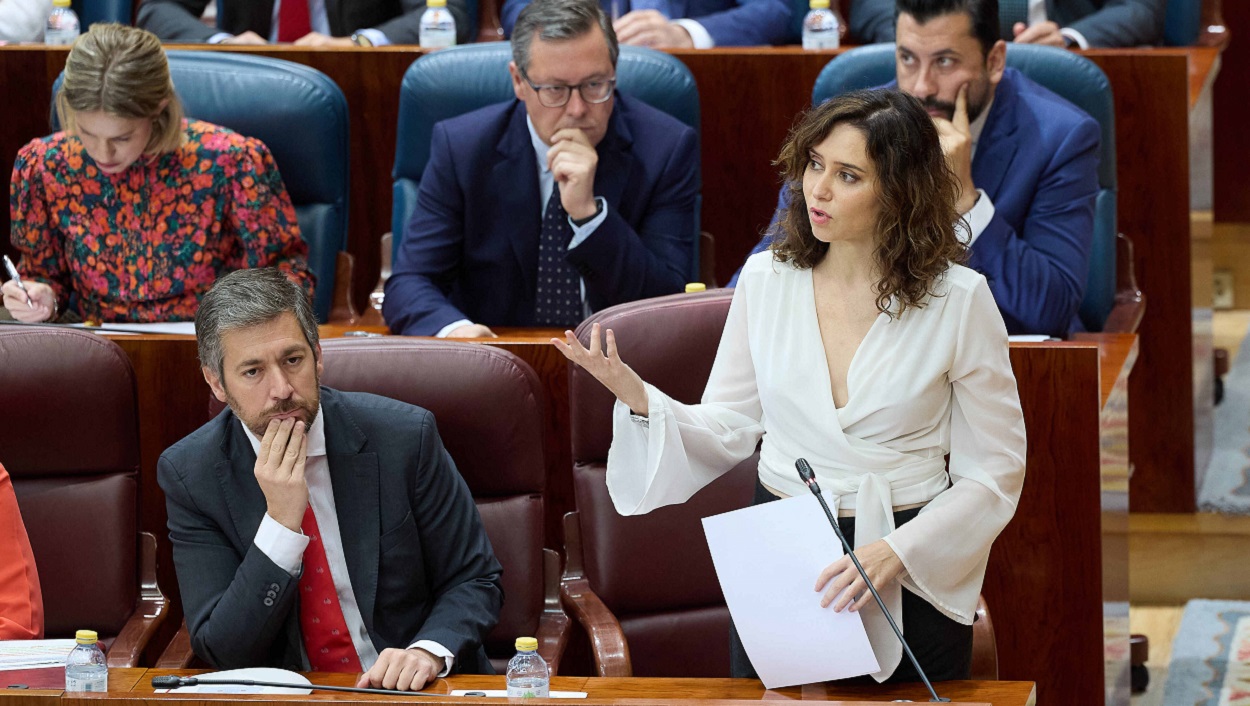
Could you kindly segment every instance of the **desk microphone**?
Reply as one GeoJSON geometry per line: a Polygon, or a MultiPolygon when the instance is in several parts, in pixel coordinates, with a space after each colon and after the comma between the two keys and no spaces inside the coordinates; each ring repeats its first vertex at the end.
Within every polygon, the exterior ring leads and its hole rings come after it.
{"type": "Polygon", "coordinates": [[[859,574],[865,582],[899,640],[903,648],[931,695],[930,702],[950,702],[949,698],[939,697],[913,653],[893,617],[860,563],[853,549],[847,541],[828,505],[822,495],[813,471],[806,459],[800,457],[795,463],[799,476],[817,498],[845,551],[851,558],[859,574]]]}
{"type": "Polygon", "coordinates": [[[446,698],[449,694],[439,694],[417,691],[401,691],[386,689],[363,688],[309,684],[284,683],[263,681],[234,679],[206,679],[194,677],[164,676],[157,676],[152,678],[153,689],[172,689],[202,685],[227,685],[257,687],[271,687],[295,689],[305,689],[401,696],[405,695],[446,698]]]}

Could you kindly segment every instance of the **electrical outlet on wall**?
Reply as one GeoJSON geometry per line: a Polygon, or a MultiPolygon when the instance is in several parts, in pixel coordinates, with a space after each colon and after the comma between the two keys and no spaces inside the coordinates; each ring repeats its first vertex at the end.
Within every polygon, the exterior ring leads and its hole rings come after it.
{"type": "Polygon", "coordinates": [[[1218,270],[1214,272],[1212,304],[1214,309],[1230,309],[1234,308],[1234,279],[1232,271],[1228,270],[1218,270]]]}

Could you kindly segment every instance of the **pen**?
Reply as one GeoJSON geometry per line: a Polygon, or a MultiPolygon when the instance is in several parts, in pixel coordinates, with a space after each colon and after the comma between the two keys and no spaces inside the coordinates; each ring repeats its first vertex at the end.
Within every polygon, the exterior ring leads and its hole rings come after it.
{"type": "Polygon", "coordinates": [[[12,261],[7,255],[3,255],[3,260],[5,268],[9,277],[14,280],[25,295],[28,306],[34,309],[34,305],[21,279],[20,274],[12,261]]]}

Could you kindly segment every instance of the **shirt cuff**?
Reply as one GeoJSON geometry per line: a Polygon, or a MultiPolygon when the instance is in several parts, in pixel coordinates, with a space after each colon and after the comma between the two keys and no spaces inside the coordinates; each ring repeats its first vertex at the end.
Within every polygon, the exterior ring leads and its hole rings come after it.
{"type": "Polygon", "coordinates": [[[382,31],[374,28],[358,29],[357,32],[367,38],[375,47],[386,46],[392,43],[382,31]]]}
{"type": "Polygon", "coordinates": [[[235,36],[234,34],[224,32],[220,32],[211,36],[206,42],[210,44],[219,44],[235,36]]]}
{"type": "Polygon", "coordinates": [[[567,248],[571,250],[586,240],[603,222],[607,216],[608,208],[606,200],[602,197],[596,197],[596,202],[599,207],[599,213],[590,221],[580,226],[576,225],[570,216],[568,220],[573,232],[573,236],[567,248]]]}
{"type": "Polygon", "coordinates": [[[267,557],[293,577],[299,574],[302,564],[302,556],[309,542],[309,538],[304,534],[295,532],[276,521],[266,513],[261,522],[254,539],[255,544],[267,557]]]}
{"type": "Polygon", "coordinates": [[[705,28],[698,22],[692,19],[686,18],[672,20],[688,32],[696,49],[709,49],[715,47],[715,42],[705,28]]]}
{"type": "Polygon", "coordinates": [[[1072,28],[1063,28],[1059,31],[1062,35],[1072,40],[1081,49],[1089,49],[1090,47],[1089,43],[1082,33],[1072,28]]]}
{"type": "Polygon", "coordinates": [[[975,241],[990,223],[996,211],[992,201],[982,189],[978,189],[978,199],[970,211],[963,215],[962,220],[956,223],[956,237],[967,246],[972,246],[975,241]]]}
{"type": "Polygon", "coordinates": [[[419,640],[408,647],[408,649],[422,649],[444,659],[444,669],[436,676],[440,678],[445,677],[450,673],[454,665],[455,657],[447,648],[436,642],[429,640],[419,640]]]}
{"type": "Polygon", "coordinates": [[[473,322],[467,319],[461,319],[451,323],[439,330],[435,335],[440,338],[444,338],[457,328],[467,325],[471,325],[473,322]]]}

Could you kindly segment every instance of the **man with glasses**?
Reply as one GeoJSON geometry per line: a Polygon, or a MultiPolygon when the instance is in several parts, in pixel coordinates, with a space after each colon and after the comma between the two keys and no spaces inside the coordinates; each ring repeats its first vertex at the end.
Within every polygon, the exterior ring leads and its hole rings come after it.
{"type": "Polygon", "coordinates": [[[595,0],[538,0],[522,10],[512,37],[513,62],[508,66],[517,100],[487,107],[437,124],[416,204],[386,288],[384,314],[392,330],[400,334],[488,338],[498,326],[574,327],[591,312],[614,304],[681,291],[694,263],[699,163],[696,135],[691,128],[645,104],[615,93],[617,42],[610,22],[595,0]]]}

